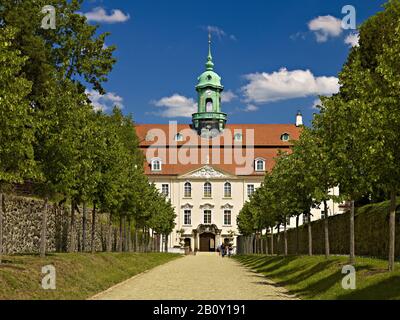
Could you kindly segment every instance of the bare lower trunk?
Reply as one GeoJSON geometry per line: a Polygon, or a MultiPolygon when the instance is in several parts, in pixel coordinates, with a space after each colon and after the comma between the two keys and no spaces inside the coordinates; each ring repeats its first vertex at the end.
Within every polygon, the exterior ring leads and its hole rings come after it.
{"type": "Polygon", "coordinates": [[[164,243],[165,247],[165,252],[168,252],[168,235],[165,235],[165,245],[164,243]]]}
{"type": "Polygon", "coordinates": [[[71,210],[70,229],[70,243],[69,252],[75,252],[76,243],[75,238],[75,204],[74,200],[71,200],[71,210]]]}
{"type": "Polygon", "coordinates": [[[328,258],[330,254],[329,237],[329,230],[328,215],[327,202],[328,201],[324,200],[324,210],[325,214],[324,223],[324,227],[325,245],[325,257],[328,258]]]}
{"type": "Polygon", "coordinates": [[[284,256],[287,256],[288,254],[287,236],[287,226],[285,222],[284,227],[284,256]]]}
{"type": "Polygon", "coordinates": [[[113,235],[112,224],[112,214],[110,211],[109,218],[108,229],[107,246],[106,245],[107,252],[111,252],[112,250],[112,239],[113,235]]]}
{"type": "Polygon", "coordinates": [[[92,219],[91,242],[91,253],[95,253],[95,238],[96,220],[96,204],[94,201],[93,206],[92,215],[92,219]]]}
{"type": "Polygon", "coordinates": [[[300,254],[299,253],[299,215],[297,215],[296,218],[296,255],[300,254]]]}
{"type": "Polygon", "coordinates": [[[280,225],[278,225],[277,234],[277,255],[280,255],[280,225]]]}
{"type": "Polygon", "coordinates": [[[121,252],[123,251],[123,218],[120,214],[119,229],[119,236],[118,251],[121,252]]]}
{"type": "Polygon", "coordinates": [[[3,218],[5,209],[4,202],[4,194],[0,192],[0,264],[2,263],[3,245],[3,218]]]}
{"type": "Polygon", "coordinates": [[[355,263],[355,236],[354,221],[355,211],[354,204],[354,200],[351,200],[350,220],[350,263],[352,265],[356,264],[355,263]]]}
{"type": "Polygon", "coordinates": [[[273,228],[271,228],[271,255],[274,255],[274,241],[273,228]]]}
{"type": "Polygon", "coordinates": [[[82,222],[82,252],[85,252],[86,250],[86,236],[87,218],[87,208],[86,201],[84,201],[83,204],[82,222]]]}
{"type": "Polygon", "coordinates": [[[135,226],[134,235],[134,251],[137,252],[138,252],[138,237],[137,226],[135,226]]]}
{"type": "Polygon", "coordinates": [[[308,213],[308,252],[309,256],[311,256],[313,255],[312,240],[312,230],[311,219],[311,215],[312,214],[308,213]]]}
{"type": "Polygon", "coordinates": [[[395,224],[396,202],[396,192],[392,191],[390,195],[390,203],[389,224],[389,271],[392,272],[394,271],[395,249],[395,224]]]}
{"type": "Polygon", "coordinates": [[[42,215],[41,231],[40,248],[40,257],[43,258],[44,258],[46,254],[46,250],[47,232],[47,218],[48,204],[48,200],[46,197],[42,215]]]}
{"type": "Polygon", "coordinates": [[[127,232],[127,251],[130,252],[131,252],[132,248],[131,243],[132,242],[131,237],[131,220],[129,217],[128,221],[127,232]]]}

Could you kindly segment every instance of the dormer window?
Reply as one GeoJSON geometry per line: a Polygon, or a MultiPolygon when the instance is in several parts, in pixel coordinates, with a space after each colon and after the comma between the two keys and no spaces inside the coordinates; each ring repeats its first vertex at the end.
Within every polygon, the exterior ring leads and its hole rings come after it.
{"type": "Polygon", "coordinates": [[[255,162],[255,171],[260,172],[264,172],[265,170],[265,160],[263,159],[256,159],[255,162]]]}
{"type": "Polygon", "coordinates": [[[242,141],[242,134],[240,133],[236,133],[234,136],[234,141],[242,141]]]}
{"type": "Polygon", "coordinates": [[[175,141],[180,142],[182,142],[184,139],[183,135],[181,133],[177,133],[175,136],[175,141]]]}
{"type": "Polygon", "coordinates": [[[281,135],[281,140],[285,142],[289,141],[290,139],[290,135],[287,133],[285,133],[281,135]]]}
{"type": "Polygon", "coordinates": [[[153,141],[155,137],[153,133],[148,133],[145,138],[146,141],[148,142],[153,141]]]}
{"type": "Polygon", "coordinates": [[[156,172],[158,172],[162,170],[162,163],[161,159],[157,158],[152,160],[151,161],[151,171],[156,172]]]}

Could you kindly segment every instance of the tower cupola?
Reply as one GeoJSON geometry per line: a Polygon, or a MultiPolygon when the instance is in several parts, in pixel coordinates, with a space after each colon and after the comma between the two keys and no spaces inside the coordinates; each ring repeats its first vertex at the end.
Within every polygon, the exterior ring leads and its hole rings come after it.
{"type": "Polygon", "coordinates": [[[193,127],[203,136],[212,130],[221,132],[224,130],[227,119],[227,115],[221,112],[221,94],[224,88],[221,83],[221,78],[214,70],[214,65],[211,50],[211,37],[209,34],[209,50],[206,65],[206,71],[201,74],[198,78],[198,83],[195,90],[198,92],[198,112],[192,115],[193,127]]]}

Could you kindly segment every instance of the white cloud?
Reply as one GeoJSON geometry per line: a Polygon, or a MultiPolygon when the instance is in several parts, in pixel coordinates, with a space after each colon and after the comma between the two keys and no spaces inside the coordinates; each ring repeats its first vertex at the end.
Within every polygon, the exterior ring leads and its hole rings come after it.
{"type": "Polygon", "coordinates": [[[344,40],[345,44],[347,44],[352,47],[358,46],[359,44],[359,33],[355,32],[354,33],[350,33],[344,40]]]}
{"type": "Polygon", "coordinates": [[[297,70],[289,71],[285,68],[283,68],[278,71],[271,73],[256,73],[245,75],[245,78],[250,82],[241,89],[245,97],[246,102],[251,103],[267,103],[277,101],[310,96],[325,95],[331,95],[338,92],[339,88],[338,78],[334,77],[328,77],[324,76],[318,77],[314,76],[310,70],[297,70]]]}
{"type": "Polygon", "coordinates": [[[243,111],[248,112],[254,112],[258,110],[260,108],[258,107],[257,106],[252,104],[248,104],[243,111]]]}
{"type": "Polygon", "coordinates": [[[84,14],[88,21],[108,23],[116,23],[125,22],[130,19],[130,15],[125,13],[118,9],[115,9],[111,10],[111,14],[107,14],[106,10],[104,8],[100,7],[96,7],[91,11],[84,14]]]}
{"type": "Polygon", "coordinates": [[[197,110],[197,103],[192,98],[188,98],[179,94],[175,94],[169,97],[164,97],[157,101],[151,102],[156,106],[162,108],[166,108],[163,110],[154,114],[167,118],[182,117],[190,118],[197,110]]]}
{"type": "Polygon", "coordinates": [[[215,35],[220,39],[228,36],[231,40],[235,41],[237,40],[236,36],[232,34],[228,35],[222,28],[215,26],[209,26],[211,25],[202,28],[206,30],[211,34],[213,34],[215,35]]]}
{"type": "Polygon", "coordinates": [[[238,96],[231,91],[230,90],[222,92],[221,101],[223,103],[228,103],[237,98],[237,97],[238,96]]]}
{"type": "Polygon", "coordinates": [[[325,42],[331,37],[337,37],[341,35],[342,31],[342,25],[341,20],[337,18],[330,15],[325,16],[320,16],[312,20],[308,24],[309,30],[315,33],[317,42],[325,42]]]}
{"type": "Polygon", "coordinates": [[[321,99],[317,98],[319,99],[315,99],[313,102],[312,109],[318,110],[318,106],[322,105],[322,103],[321,99]]]}
{"type": "Polygon", "coordinates": [[[104,95],[100,95],[97,91],[93,90],[86,90],[85,92],[89,99],[91,100],[93,107],[94,110],[99,111],[97,110],[106,111],[110,110],[115,106],[116,106],[121,109],[124,107],[123,104],[123,98],[111,92],[107,93],[104,95]]]}

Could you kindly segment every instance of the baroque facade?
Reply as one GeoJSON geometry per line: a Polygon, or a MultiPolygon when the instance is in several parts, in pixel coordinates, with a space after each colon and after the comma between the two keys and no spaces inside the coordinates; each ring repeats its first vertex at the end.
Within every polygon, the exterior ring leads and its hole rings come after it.
{"type": "Polygon", "coordinates": [[[184,246],[188,246],[194,251],[215,251],[218,245],[224,242],[231,242],[235,248],[238,231],[236,219],[244,204],[255,190],[261,185],[266,171],[272,170],[276,157],[280,151],[289,152],[293,141],[299,138],[303,123],[301,113],[297,114],[295,123],[289,124],[228,124],[227,114],[222,112],[221,97],[224,88],[221,83],[221,78],[214,70],[214,65],[211,53],[211,45],[209,40],[209,51],[206,64],[206,71],[199,76],[196,88],[198,95],[198,111],[192,115],[192,124],[178,124],[173,122],[168,125],[162,124],[151,124],[137,125],[136,129],[140,142],[140,146],[146,157],[145,171],[150,180],[171,202],[177,215],[175,228],[168,239],[168,247],[170,251],[179,250],[184,246]]]}

